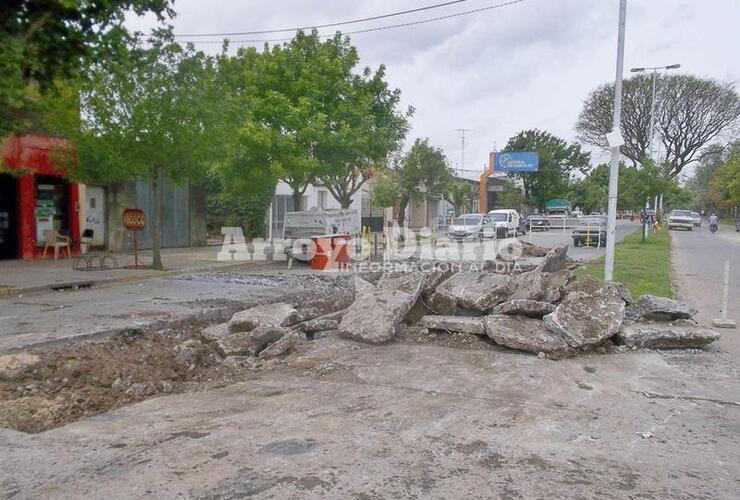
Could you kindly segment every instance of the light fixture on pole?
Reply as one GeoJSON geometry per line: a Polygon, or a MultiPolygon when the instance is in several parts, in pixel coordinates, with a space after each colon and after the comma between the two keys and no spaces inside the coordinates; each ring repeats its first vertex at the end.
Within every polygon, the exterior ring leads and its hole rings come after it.
{"type": "Polygon", "coordinates": [[[620,148],[623,142],[620,125],[621,121],[622,87],[624,64],[624,53],[626,10],[626,0],[619,0],[619,17],[616,71],[614,101],[612,132],[607,135],[611,150],[609,184],[607,220],[607,234],[604,278],[607,282],[613,279],[614,257],[616,234],[616,215],[618,191],[618,176],[619,170],[620,148]]]}
{"type": "Polygon", "coordinates": [[[638,67],[629,69],[632,73],[636,73],[652,71],[652,94],[650,112],[649,142],[648,149],[651,156],[653,152],[653,142],[655,123],[656,84],[658,71],[677,69],[681,67],[679,63],[666,66],[650,67],[638,67]]]}

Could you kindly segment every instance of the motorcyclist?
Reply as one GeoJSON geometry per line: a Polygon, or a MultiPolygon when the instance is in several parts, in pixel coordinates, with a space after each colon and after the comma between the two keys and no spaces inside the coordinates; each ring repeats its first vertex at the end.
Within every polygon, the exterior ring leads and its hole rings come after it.
{"type": "Polygon", "coordinates": [[[712,213],[708,219],[710,230],[714,230],[716,231],[718,227],[719,218],[716,214],[712,213]]]}

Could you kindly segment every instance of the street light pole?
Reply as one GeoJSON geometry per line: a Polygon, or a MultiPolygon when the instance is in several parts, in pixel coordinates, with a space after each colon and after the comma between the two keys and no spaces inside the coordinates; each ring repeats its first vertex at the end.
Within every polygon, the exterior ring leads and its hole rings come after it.
{"type": "MultiPolygon", "coordinates": [[[[681,68],[681,64],[673,64],[668,66],[648,67],[643,67],[631,68],[631,73],[636,73],[648,71],[652,71],[652,94],[650,112],[650,117],[648,153],[651,159],[655,160],[654,140],[655,119],[656,105],[656,95],[658,71],[663,70],[669,70],[681,68]]],[[[663,195],[656,196],[655,207],[655,213],[656,221],[662,212],[662,201],[663,195]]],[[[646,228],[643,231],[643,242],[646,238],[647,234],[646,228]]],[[[646,212],[649,205],[649,201],[646,205],[646,212]]]]}
{"type": "Polygon", "coordinates": [[[616,233],[616,215],[618,192],[618,182],[620,147],[623,143],[620,126],[621,120],[622,87],[624,60],[624,47],[626,15],[626,0],[619,0],[619,17],[617,57],[612,132],[607,136],[611,150],[607,221],[607,230],[606,253],[604,273],[604,280],[609,281],[613,280],[614,256],[616,233]]]}

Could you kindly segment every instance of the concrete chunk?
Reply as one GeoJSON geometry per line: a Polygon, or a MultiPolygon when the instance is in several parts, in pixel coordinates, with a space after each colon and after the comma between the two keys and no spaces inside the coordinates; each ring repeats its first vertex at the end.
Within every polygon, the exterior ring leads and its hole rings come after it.
{"type": "Polygon", "coordinates": [[[485,317],[485,324],[486,334],[497,344],[514,349],[535,353],[564,353],[569,351],[568,343],[559,335],[547,329],[542,321],[524,316],[498,315],[490,315],[485,317]]]}
{"type": "Polygon", "coordinates": [[[453,332],[466,333],[482,335],[486,333],[482,317],[447,316],[439,315],[429,315],[422,318],[420,325],[430,330],[439,330],[453,332]]]}
{"type": "Polygon", "coordinates": [[[712,330],[698,326],[690,322],[667,323],[663,322],[652,322],[648,323],[631,323],[625,324],[615,338],[616,342],[631,347],[655,349],[665,349],[698,348],[718,340],[721,336],[712,330]]]}
{"type": "Polygon", "coordinates": [[[248,332],[260,326],[289,326],[298,319],[298,311],[288,304],[282,303],[272,303],[253,307],[249,309],[235,313],[229,322],[228,327],[230,332],[248,332]]]}
{"type": "Polygon", "coordinates": [[[646,320],[669,321],[679,319],[688,319],[697,314],[698,310],[693,304],[686,302],[659,296],[651,295],[643,295],[633,304],[626,309],[626,314],[629,319],[637,320],[642,319],[646,320]]]}

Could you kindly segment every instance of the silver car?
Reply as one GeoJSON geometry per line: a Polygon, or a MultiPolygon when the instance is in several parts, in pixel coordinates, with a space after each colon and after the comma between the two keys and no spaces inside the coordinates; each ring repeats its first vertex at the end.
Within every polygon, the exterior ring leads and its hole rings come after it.
{"type": "Polygon", "coordinates": [[[693,219],[694,227],[701,227],[701,217],[699,213],[697,212],[691,212],[692,217],[693,219]]]}
{"type": "Polygon", "coordinates": [[[465,214],[459,216],[454,219],[448,229],[447,234],[450,239],[455,240],[467,240],[487,238],[493,238],[495,235],[495,227],[487,215],[479,214],[465,214]]]}

